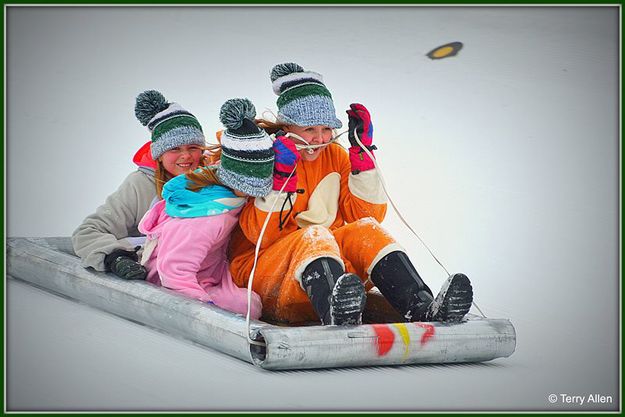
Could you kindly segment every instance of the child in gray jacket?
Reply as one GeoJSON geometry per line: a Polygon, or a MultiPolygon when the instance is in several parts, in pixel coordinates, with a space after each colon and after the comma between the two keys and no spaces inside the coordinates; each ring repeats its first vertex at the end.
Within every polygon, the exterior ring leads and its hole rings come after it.
{"type": "Polygon", "coordinates": [[[204,155],[205,141],[201,126],[196,117],[176,103],[168,103],[161,93],[153,90],[142,92],[136,99],[135,114],[139,121],[151,131],[151,143],[145,145],[138,151],[133,160],[139,166],[138,170],[131,173],[113,194],[92,214],[86,217],[82,224],[72,233],[72,241],[75,253],[82,259],[82,265],[96,270],[111,272],[124,279],[146,279],[146,270],[138,261],[138,251],[144,238],[138,229],[138,224],[148,210],[160,197],[163,185],[170,179],[178,175],[194,170],[200,165],[205,165],[207,161],[204,155]]]}

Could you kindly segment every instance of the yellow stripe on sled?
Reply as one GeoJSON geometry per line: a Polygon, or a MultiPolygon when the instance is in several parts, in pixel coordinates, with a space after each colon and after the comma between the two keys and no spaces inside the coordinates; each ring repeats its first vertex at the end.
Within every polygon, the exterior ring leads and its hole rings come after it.
{"type": "Polygon", "coordinates": [[[410,349],[410,336],[407,328],[405,324],[401,323],[394,323],[393,325],[397,328],[399,332],[405,347],[404,356],[405,358],[408,357],[410,349]]]}

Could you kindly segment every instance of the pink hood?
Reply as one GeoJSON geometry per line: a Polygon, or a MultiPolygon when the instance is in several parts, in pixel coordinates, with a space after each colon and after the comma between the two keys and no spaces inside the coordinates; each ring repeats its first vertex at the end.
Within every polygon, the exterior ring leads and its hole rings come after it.
{"type": "Polygon", "coordinates": [[[165,211],[165,200],[159,200],[143,217],[138,226],[139,231],[147,236],[148,239],[157,240],[164,225],[164,224],[172,219],[165,211]]]}

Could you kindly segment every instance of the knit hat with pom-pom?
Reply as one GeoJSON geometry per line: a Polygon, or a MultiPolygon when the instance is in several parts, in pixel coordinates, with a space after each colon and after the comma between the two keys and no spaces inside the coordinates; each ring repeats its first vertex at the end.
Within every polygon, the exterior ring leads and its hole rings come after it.
{"type": "Polygon", "coordinates": [[[272,146],[272,141],[265,131],[259,128],[254,122],[256,111],[254,105],[247,99],[228,99],[222,106],[220,112],[220,119],[226,129],[221,136],[221,158],[217,173],[220,180],[223,184],[233,189],[241,191],[253,197],[264,197],[271,191],[273,179],[274,152],[272,146]]]}
{"type": "Polygon", "coordinates": [[[205,146],[205,140],[201,126],[196,117],[176,103],[169,103],[159,91],[149,90],[138,95],[136,99],[135,114],[142,125],[147,126],[151,134],[152,143],[151,148],[152,157],[155,161],[164,153],[174,148],[185,145],[194,145],[205,146]]]}
{"type": "Polygon", "coordinates": [[[311,71],[306,71],[296,63],[285,63],[274,66],[271,72],[271,78],[273,90],[279,97],[277,101],[278,111],[278,122],[300,126],[310,126],[321,125],[333,128],[342,128],[342,123],[337,117],[331,94],[324,84],[322,75],[311,71]]]}

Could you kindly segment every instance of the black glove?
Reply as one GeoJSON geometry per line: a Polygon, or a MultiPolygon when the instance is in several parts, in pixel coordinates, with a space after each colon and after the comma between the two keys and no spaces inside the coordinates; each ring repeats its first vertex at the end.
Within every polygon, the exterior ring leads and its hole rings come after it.
{"type": "Polygon", "coordinates": [[[104,262],[106,269],[123,279],[132,280],[144,280],[147,275],[147,271],[141,264],[137,262],[138,258],[136,252],[132,252],[121,250],[117,250],[105,256],[104,262]]]}

